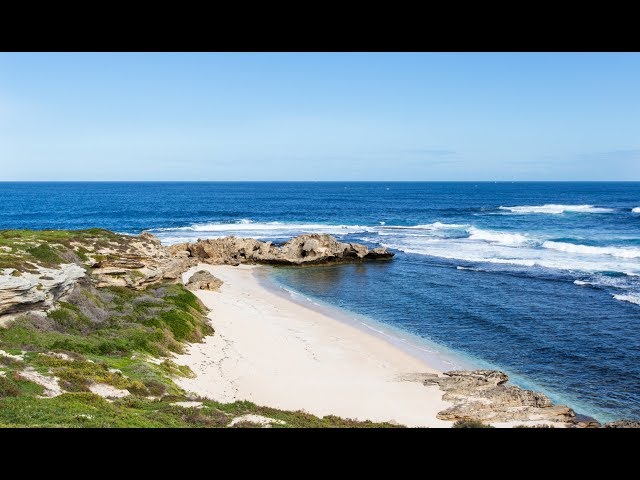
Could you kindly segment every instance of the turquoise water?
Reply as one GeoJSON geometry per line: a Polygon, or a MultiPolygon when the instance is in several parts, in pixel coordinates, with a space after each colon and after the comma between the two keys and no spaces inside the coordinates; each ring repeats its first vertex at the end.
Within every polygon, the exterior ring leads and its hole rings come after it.
{"type": "Polygon", "coordinates": [[[233,234],[282,241],[300,233],[317,232],[330,233],[344,240],[390,247],[397,255],[391,262],[298,269],[274,268],[273,279],[292,290],[394,329],[473,363],[504,369],[519,385],[547,392],[552,398],[600,420],[640,417],[640,183],[294,183],[0,183],[0,228],[77,228],[102,227],[131,234],[149,229],[166,243],[233,234]]]}

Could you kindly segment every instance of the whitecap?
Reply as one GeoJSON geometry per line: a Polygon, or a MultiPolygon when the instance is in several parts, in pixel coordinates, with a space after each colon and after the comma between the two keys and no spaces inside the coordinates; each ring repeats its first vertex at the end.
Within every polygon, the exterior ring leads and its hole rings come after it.
{"type": "Polygon", "coordinates": [[[546,241],[541,245],[545,248],[569,253],[573,253],[585,255],[607,255],[627,259],[640,258],[640,248],[628,247],[601,247],[550,241],[546,241]]]}
{"type": "Polygon", "coordinates": [[[640,207],[636,207],[631,210],[634,213],[640,213],[640,207]]]}
{"type": "Polygon", "coordinates": [[[435,230],[456,229],[467,228],[471,226],[467,224],[448,224],[437,221],[432,223],[426,224],[420,224],[411,226],[395,225],[386,225],[381,228],[385,230],[435,230]]]}
{"type": "Polygon", "coordinates": [[[544,204],[546,205],[534,206],[500,206],[499,209],[519,214],[539,213],[544,214],[562,214],[566,212],[581,213],[610,213],[614,210],[610,208],[596,207],[592,205],[574,205],[552,204],[544,204]]]}
{"type": "Polygon", "coordinates": [[[613,294],[613,298],[617,299],[615,300],[623,301],[631,303],[638,305],[640,305],[640,296],[631,295],[625,294],[613,294]]]}
{"type": "Polygon", "coordinates": [[[525,235],[517,233],[508,233],[491,231],[479,229],[475,227],[470,227],[467,231],[469,234],[469,239],[473,240],[477,240],[508,246],[518,246],[526,244],[529,240],[525,235]]]}

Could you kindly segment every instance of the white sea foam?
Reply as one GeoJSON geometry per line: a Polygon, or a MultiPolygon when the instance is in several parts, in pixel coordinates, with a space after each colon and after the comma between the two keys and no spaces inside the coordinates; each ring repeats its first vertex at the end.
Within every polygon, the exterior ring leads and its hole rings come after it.
{"type": "Polygon", "coordinates": [[[628,247],[600,247],[550,241],[546,241],[541,245],[545,248],[570,253],[585,255],[608,255],[620,258],[631,259],[636,258],[640,258],[640,248],[628,247]]]}
{"type": "Polygon", "coordinates": [[[544,214],[561,214],[566,212],[583,213],[610,213],[614,210],[610,208],[596,207],[592,205],[574,205],[552,204],[544,204],[546,205],[534,206],[500,206],[499,209],[519,214],[539,213],[544,214]]]}
{"type": "Polygon", "coordinates": [[[574,280],[573,284],[580,286],[588,286],[592,284],[590,283],[585,281],[579,280],[574,280]]]}
{"type": "Polygon", "coordinates": [[[635,213],[640,213],[640,207],[636,207],[632,209],[632,212],[635,213]]]}
{"type": "Polygon", "coordinates": [[[478,240],[508,246],[518,246],[526,244],[529,240],[526,236],[518,233],[511,233],[497,232],[479,229],[475,227],[470,227],[467,231],[469,234],[469,239],[474,240],[478,240]]]}
{"type": "Polygon", "coordinates": [[[437,230],[456,229],[467,228],[471,226],[467,224],[448,224],[437,221],[429,224],[420,224],[412,226],[391,225],[387,226],[380,227],[381,229],[388,230],[437,230]]]}
{"type": "Polygon", "coordinates": [[[461,266],[456,266],[456,269],[459,270],[477,271],[482,271],[481,269],[477,268],[461,266]]]}
{"type": "Polygon", "coordinates": [[[463,234],[469,224],[450,224],[439,222],[409,226],[380,224],[375,226],[353,225],[333,225],[313,223],[288,223],[275,221],[269,222],[257,222],[247,219],[242,219],[231,223],[214,222],[198,223],[187,226],[154,229],[149,231],[160,237],[165,244],[188,241],[198,238],[217,238],[230,235],[249,237],[258,239],[273,238],[288,238],[305,233],[324,233],[334,235],[341,235],[361,233],[377,233],[382,236],[397,235],[398,231],[404,231],[406,235],[423,235],[422,231],[431,232],[444,232],[457,229],[463,234]]]}
{"type": "Polygon", "coordinates": [[[438,238],[422,236],[399,235],[394,237],[384,237],[382,245],[409,253],[470,262],[531,267],[541,267],[550,269],[591,273],[608,271],[613,272],[619,272],[630,276],[640,274],[640,262],[633,258],[623,258],[606,255],[587,255],[544,248],[540,248],[539,243],[532,239],[528,242],[516,245],[474,240],[470,238],[438,238]]]}
{"type": "Polygon", "coordinates": [[[399,225],[331,225],[316,223],[253,222],[247,218],[231,223],[201,223],[176,228],[158,229],[152,232],[159,236],[164,244],[192,241],[198,238],[215,238],[232,235],[262,239],[287,239],[303,233],[325,233],[340,236],[349,234],[354,241],[374,241],[393,249],[405,252],[467,262],[500,265],[579,271],[593,274],[606,271],[636,275],[640,274],[640,247],[596,247],[549,241],[521,232],[508,232],[497,230],[481,229],[471,225],[437,222],[407,226],[399,225]]]}
{"type": "Polygon", "coordinates": [[[640,296],[624,294],[613,294],[613,298],[617,299],[615,300],[623,301],[631,303],[638,305],[640,305],[640,296]]]}
{"type": "Polygon", "coordinates": [[[352,225],[334,225],[295,223],[271,222],[255,222],[246,219],[242,219],[237,222],[231,223],[208,223],[194,224],[189,226],[172,228],[159,229],[156,231],[184,231],[207,232],[225,232],[248,231],[296,231],[301,230],[314,232],[328,230],[339,233],[352,233],[370,230],[371,227],[352,225]]]}
{"type": "Polygon", "coordinates": [[[372,231],[374,227],[355,225],[330,225],[311,223],[256,222],[246,219],[231,223],[198,223],[187,226],[168,228],[161,228],[149,231],[160,237],[165,244],[176,243],[176,240],[187,241],[197,238],[216,238],[231,235],[255,238],[283,238],[292,237],[304,233],[323,233],[338,235],[372,231]]]}

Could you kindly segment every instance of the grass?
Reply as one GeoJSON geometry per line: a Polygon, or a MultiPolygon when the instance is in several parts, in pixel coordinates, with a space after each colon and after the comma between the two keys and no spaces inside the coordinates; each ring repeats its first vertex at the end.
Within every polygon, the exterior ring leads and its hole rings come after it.
{"type": "Polygon", "coordinates": [[[10,379],[0,375],[0,399],[8,397],[15,397],[19,395],[20,391],[19,387],[15,383],[15,382],[10,379]]]}
{"type": "Polygon", "coordinates": [[[304,412],[292,412],[257,406],[250,402],[237,402],[230,404],[221,404],[210,401],[204,401],[201,408],[176,406],[171,403],[186,399],[177,397],[153,400],[138,396],[129,396],[110,402],[92,393],[77,392],[65,394],[52,398],[8,397],[0,400],[0,427],[151,427],[176,427],[180,428],[225,427],[236,417],[248,414],[255,414],[284,421],[285,425],[273,424],[273,428],[301,428],[305,427],[346,428],[360,427],[371,428],[388,428],[397,426],[385,423],[362,422],[330,416],[320,418],[304,412]]]}
{"type": "MultiPolygon", "coordinates": [[[[143,292],[120,287],[96,289],[87,281],[79,283],[71,294],[44,318],[33,315],[22,315],[8,328],[0,330],[0,349],[13,352],[28,351],[23,362],[0,356],[0,365],[6,366],[9,372],[16,372],[28,365],[42,374],[58,377],[60,386],[68,392],[88,392],[92,383],[102,383],[143,396],[180,395],[184,393],[172,380],[176,377],[194,376],[188,367],[177,365],[167,358],[157,365],[144,360],[149,356],[162,357],[183,351],[185,341],[197,342],[213,332],[205,315],[205,309],[196,297],[181,285],[167,284],[152,287],[143,292]],[[52,351],[73,356],[73,360],[51,357],[52,351]]],[[[11,380],[3,380],[4,396],[13,390],[11,380]]]]}
{"type": "Polygon", "coordinates": [[[26,248],[26,252],[34,258],[38,263],[46,266],[53,265],[57,265],[64,262],[63,260],[57,252],[50,245],[46,244],[39,244],[38,246],[26,248]]]}
{"type": "Polygon", "coordinates": [[[0,269],[12,268],[22,272],[37,273],[35,264],[45,267],[56,267],[63,263],[77,262],[82,264],[89,261],[90,248],[96,248],[108,247],[117,250],[125,249],[128,241],[126,237],[114,233],[107,230],[94,228],[96,229],[77,230],[0,230],[0,247],[8,247],[10,251],[0,250],[0,269]]]}

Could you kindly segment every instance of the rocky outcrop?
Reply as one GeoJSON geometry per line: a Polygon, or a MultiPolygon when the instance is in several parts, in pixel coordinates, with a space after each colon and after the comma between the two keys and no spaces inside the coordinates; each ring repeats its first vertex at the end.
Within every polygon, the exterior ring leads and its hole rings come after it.
{"type": "Polygon", "coordinates": [[[137,289],[143,289],[151,285],[167,280],[176,280],[180,278],[181,274],[196,263],[194,258],[182,255],[174,255],[165,247],[161,245],[160,241],[151,234],[143,233],[130,241],[124,251],[113,253],[91,265],[91,273],[98,287],[113,286],[122,286],[137,289]]]}
{"type": "MultiPolygon", "coordinates": [[[[281,246],[249,238],[228,237],[166,247],[153,235],[146,233],[135,236],[121,235],[100,229],[82,231],[34,232],[3,237],[5,241],[11,241],[11,247],[3,246],[1,264],[13,267],[0,270],[0,317],[30,310],[45,311],[53,307],[56,300],[72,289],[77,280],[86,275],[93,286],[100,287],[126,287],[138,290],[166,281],[178,281],[184,272],[199,263],[238,265],[242,263],[257,263],[279,265],[314,265],[390,258],[394,255],[382,247],[371,250],[364,245],[340,242],[330,235],[311,234],[298,236],[281,246]]],[[[194,276],[190,289],[217,289],[220,285],[219,280],[205,275],[194,276]]]]}
{"type": "Polygon", "coordinates": [[[370,250],[366,246],[354,243],[345,243],[337,241],[333,236],[325,234],[305,234],[292,239],[281,246],[275,245],[271,242],[264,242],[249,238],[227,237],[214,239],[200,240],[192,244],[188,243],[179,244],[168,247],[168,251],[178,258],[192,258],[198,261],[211,264],[225,264],[238,265],[242,263],[256,263],[278,265],[316,265],[336,263],[356,262],[366,260],[390,259],[394,254],[381,247],[370,250]]]}
{"type": "Polygon", "coordinates": [[[201,290],[199,289],[217,291],[223,283],[222,281],[207,271],[202,270],[193,274],[189,279],[185,285],[188,289],[193,290],[201,290]]]}
{"type": "Polygon", "coordinates": [[[123,286],[139,290],[166,280],[178,280],[183,272],[195,264],[195,258],[174,256],[152,235],[145,233],[138,236],[129,236],[98,232],[95,237],[84,238],[80,235],[75,239],[64,244],[50,242],[14,239],[14,248],[33,249],[34,245],[44,246],[54,253],[55,257],[50,256],[40,264],[38,258],[21,256],[19,252],[12,254],[16,267],[0,270],[0,315],[2,323],[19,313],[27,311],[46,311],[53,307],[55,302],[72,289],[80,278],[87,276],[96,287],[123,286]],[[56,265],[50,258],[59,259],[60,263],[56,265]]]}
{"type": "Polygon", "coordinates": [[[52,307],[54,302],[70,290],[75,284],[77,280],[85,275],[85,270],[80,266],[73,264],[65,264],[56,269],[39,267],[37,273],[26,272],[21,274],[14,269],[5,269],[0,278],[0,315],[6,315],[34,309],[45,310],[52,307]]]}
{"type": "Polygon", "coordinates": [[[443,399],[453,403],[452,407],[438,413],[438,418],[445,420],[468,420],[473,419],[485,422],[527,421],[538,420],[557,422],[569,422],[575,417],[575,413],[569,407],[562,405],[554,405],[548,397],[541,393],[523,389],[517,386],[505,385],[509,377],[502,372],[491,370],[475,370],[471,371],[455,371],[445,372],[443,377],[433,374],[424,374],[422,380],[425,385],[438,385],[444,392],[443,399]]]}
{"type": "Polygon", "coordinates": [[[607,423],[602,427],[606,428],[640,428],[640,421],[624,420],[619,420],[621,421],[616,421],[607,423]]]}

